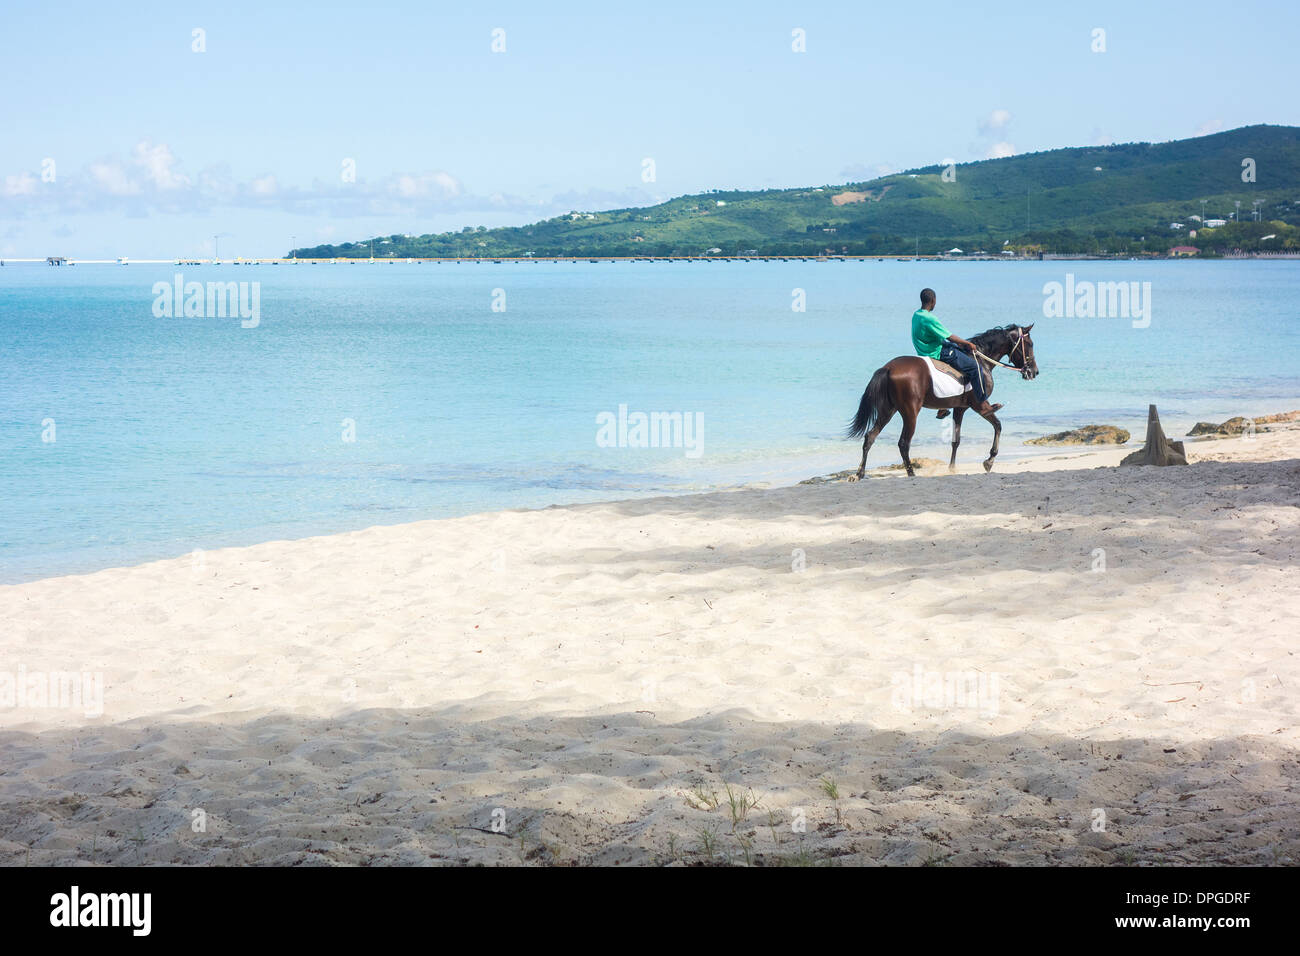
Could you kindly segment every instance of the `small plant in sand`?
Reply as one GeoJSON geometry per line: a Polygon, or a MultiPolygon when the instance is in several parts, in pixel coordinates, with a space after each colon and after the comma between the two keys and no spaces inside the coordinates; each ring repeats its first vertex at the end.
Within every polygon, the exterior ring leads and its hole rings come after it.
{"type": "Polygon", "coordinates": [[[832,800],[835,811],[837,824],[842,823],[842,815],[839,802],[840,798],[840,794],[837,783],[831,777],[823,777],[820,781],[821,787],[824,793],[832,800]]]}
{"type": "Polygon", "coordinates": [[[699,832],[700,838],[700,852],[705,855],[707,859],[712,860],[716,854],[717,846],[717,842],[716,833],[712,830],[702,827],[699,832]]]}
{"type": "Polygon", "coordinates": [[[725,784],[733,833],[740,822],[744,820],[750,810],[758,808],[760,799],[754,795],[751,788],[747,794],[743,794],[729,784],[725,784]]]}
{"type": "Polygon", "coordinates": [[[789,856],[775,858],[778,866],[809,867],[816,865],[816,858],[801,838],[798,850],[789,856]]]}
{"type": "Polygon", "coordinates": [[[746,865],[753,866],[752,850],[754,841],[751,837],[745,834],[737,834],[736,839],[744,856],[746,865]]]}
{"type": "Polygon", "coordinates": [[[780,831],[777,826],[779,819],[779,815],[773,810],[768,810],[768,825],[772,832],[774,841],[777,846],[781,845],[780,831]]]}
{"type": "Polygon", "coordinates": [[[690,791],[690,796],[697,809],[715,810],[719,804],[719,799],[716,791],[706,790],[703,784],[699,784],[690,791]]]}

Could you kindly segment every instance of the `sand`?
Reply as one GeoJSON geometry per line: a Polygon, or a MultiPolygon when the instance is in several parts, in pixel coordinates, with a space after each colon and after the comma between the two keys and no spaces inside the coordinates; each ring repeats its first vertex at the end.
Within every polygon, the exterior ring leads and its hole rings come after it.
{"type": "Polygon", "coordinates": [[[1300,657],[1297,652],[1300,430],[1188,444],[1190,467],[1112,468],[1133,446],[1031,459],[981,473],[982,443],[958,476],[900,477],[488,514],[247,547],[0,588],[0,671],[27,677],[61,670],[102,674],[104,708],[0,704],[0,864],[931,864],[1292,864],[1300,861],[1300,657]]]}

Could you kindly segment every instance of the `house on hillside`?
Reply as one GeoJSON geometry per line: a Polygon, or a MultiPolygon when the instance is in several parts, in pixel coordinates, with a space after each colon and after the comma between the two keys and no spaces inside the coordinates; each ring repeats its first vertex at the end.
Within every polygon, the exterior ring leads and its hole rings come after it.
{"type": "Polygon", "coordinates": [[[1208,228],[1219,228],[1224,226],[1227,224],[1227,220],[1215,218],[1211,219],[1206,219],[1203,224],[1208,228]]]}
{"type": "Polygon", "coordinates": [[[1172,247],[1169,254],[1171,258],[1196,256],[1199,252],[1199,248],[1192,246],[1181,245],[1172,247]]]}

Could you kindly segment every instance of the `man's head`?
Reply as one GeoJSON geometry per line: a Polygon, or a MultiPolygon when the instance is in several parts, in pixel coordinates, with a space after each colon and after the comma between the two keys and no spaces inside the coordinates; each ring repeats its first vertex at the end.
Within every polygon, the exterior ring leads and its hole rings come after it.
{"type": "Polygon", "coordinates": [[[930,312],[934,309],[936,302],[936,294],[931,288],[924,288],[920,294],[921,308],[930,312]]]}

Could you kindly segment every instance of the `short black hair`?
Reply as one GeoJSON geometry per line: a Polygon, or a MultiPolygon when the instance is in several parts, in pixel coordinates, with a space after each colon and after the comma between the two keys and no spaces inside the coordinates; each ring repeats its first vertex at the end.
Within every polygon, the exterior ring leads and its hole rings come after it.
{"type": "Polygon", "coordinates": [[[924,308],[935,303],[936,299],[936,294],[931,288],[923,288],[920,293],[920,300],[923,308],[924,308]]]}

